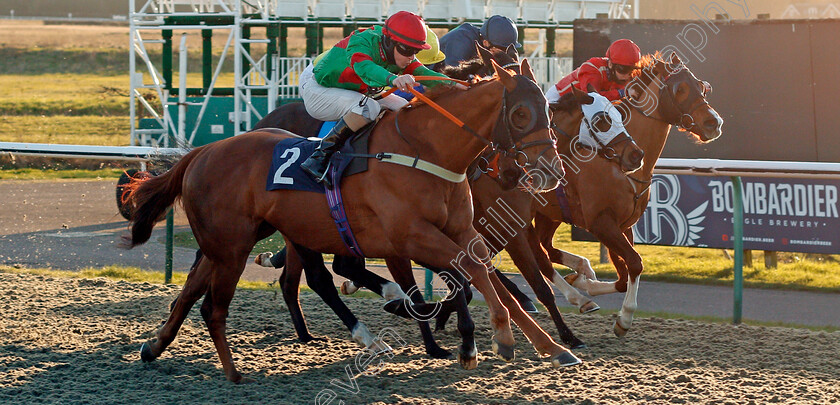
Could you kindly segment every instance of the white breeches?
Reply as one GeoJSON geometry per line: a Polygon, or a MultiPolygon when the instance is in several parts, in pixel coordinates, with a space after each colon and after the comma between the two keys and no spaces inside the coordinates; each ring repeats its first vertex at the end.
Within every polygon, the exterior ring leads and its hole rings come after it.
{"type": "Polygon", "coordinates": [[[300,93],[307,111],[313,118],[324,121],[336,121],[351,112],[364,117],[371,121],[377,117],[382,107],[395,111],[409,103],[403,98],[393,94],[376,101],[358,92],[346,89],[325,87],[318,84],[314,77],[314,65],[309,65],[301,74],[299,82],[300,93]]]}

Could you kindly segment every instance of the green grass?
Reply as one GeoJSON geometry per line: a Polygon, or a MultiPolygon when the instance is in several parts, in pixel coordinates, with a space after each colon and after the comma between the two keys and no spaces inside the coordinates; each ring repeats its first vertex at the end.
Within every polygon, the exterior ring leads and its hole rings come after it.
{"type": "MultiPolygon", "coordinates": [[[[134,267],[109,266],[101,268],[87,268],[77,271],[63,271],[39,268],[23,268],[0,265],[0,272],[6,273],[25,274],[33,274],[59,278],[93,278],[102,277],[114,280],[122,280],[130,282],[141,283],[145,282],[153,284],[163,284],[165,277],[164,272],[147,271],[134,267]]],[[[240,280],[237,285],[239,288],[256,289],[277,289],[268,283],[240,280]]],[[[186,280],[187,273],[172,272],[172,284],[183,285],[186,280]]]]}
{"type": "Polygon", "coordinates": [[[35,116],[30,115],[18,116],[10,116],[0,116],[0,142],[52,143],[61,144],[125,146],[130,142],[129,128],[130,124],[128,116],[35,116]]]}
{"type": "MultiPolygon", "coordinates": [[[[643,259],[645,267],[642,276],[644,280],[683,283],[714,285],[731,285],[733,281],[733,261],[724,257],[723,250],[717,249],[640,245],[636,247],[643,259]]],[[[745,286],[759,288],[802,290],[829,292],[840,292],[840,258],[836,255],[819,255],[813,259],[803,259],[801,254],[782,254],[782,258],[777,269],[765,269],[763,261],[756,260],[752,268],[744,267],[745,286]]],[[[583,256],[589,259],[600,279],[616,279],[616,274],[612,264],[599,264],[600,248],[598,243],[590,242],[571,241],[570,225],[562,225],[555,235],[554,246],[583,256]]],[[[275,234],[259,243],[251,253],[255,254],[266,251],[275,252],[282,248],[283,238],[275,234]]],[[[175,234],[177,246],[198,248],[190,231],[175,234]]],[[[498,268],[507,272],[519,272],[506,252],[499,254],[498,268]]],[[[570,272],[559,265],[554,265],[562,274],[570,272]]],[[[331,260],[331,255],[325,255],[325,260],[331,260]]],[[[375,263],[384,263],[380,260],[371,260],[375,263]]]]}
{"type": "Polygon", "coordinates": [[[0,170],[0,180],[44,180],[67,179],[118,179],[123,172],[123,169],[116,169],[110,168],[95,170],[67,169],[59,170],[47,170],[31,168],[17,168],[13,169],[6,169],[0,170]]]}

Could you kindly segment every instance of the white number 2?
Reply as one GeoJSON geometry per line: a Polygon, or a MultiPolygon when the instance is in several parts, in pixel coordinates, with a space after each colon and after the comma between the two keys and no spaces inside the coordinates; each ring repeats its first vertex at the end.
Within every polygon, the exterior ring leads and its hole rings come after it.
{"type": "Polygon", "coordinates": [[[290,166],[298,160],[300,156],[300,149],[296,147],[285,150],[279,159],[284,159],[291,155],[286,162],[279,166],[279,167],[275,173],[273,181],[276,184],[286,184],[290,185],[294,183],[293,178],[291,177],[284,177],[283,172],[290,166]]]}

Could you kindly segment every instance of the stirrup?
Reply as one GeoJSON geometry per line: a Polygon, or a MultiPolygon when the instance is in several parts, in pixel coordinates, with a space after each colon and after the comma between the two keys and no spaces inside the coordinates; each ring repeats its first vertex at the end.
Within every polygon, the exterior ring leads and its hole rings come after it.
{"type": "Polygon", "coordinates": [[[315,179],[316,182],[324,184],[328,189],[332,189],[333,186],[331,181],[330,181],[328,177],[331,166],[332,165],[331,156],[330,156],[326,166],[322,174],[322,175],[315,179]]]}

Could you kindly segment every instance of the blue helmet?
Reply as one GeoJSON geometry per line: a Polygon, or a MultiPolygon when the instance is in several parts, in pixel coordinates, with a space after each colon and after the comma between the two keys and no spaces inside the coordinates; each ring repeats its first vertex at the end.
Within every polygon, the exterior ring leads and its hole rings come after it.
{"type": "Polygon", "coordinates": [[[523,46],[517,42],[518,36],[517,28],[513,21],[509,18],[501,15],[493,15],[484,22],[480,29],[480,35],[494,46],[504,49],[512,44],[517,48],[523,46]]]}

